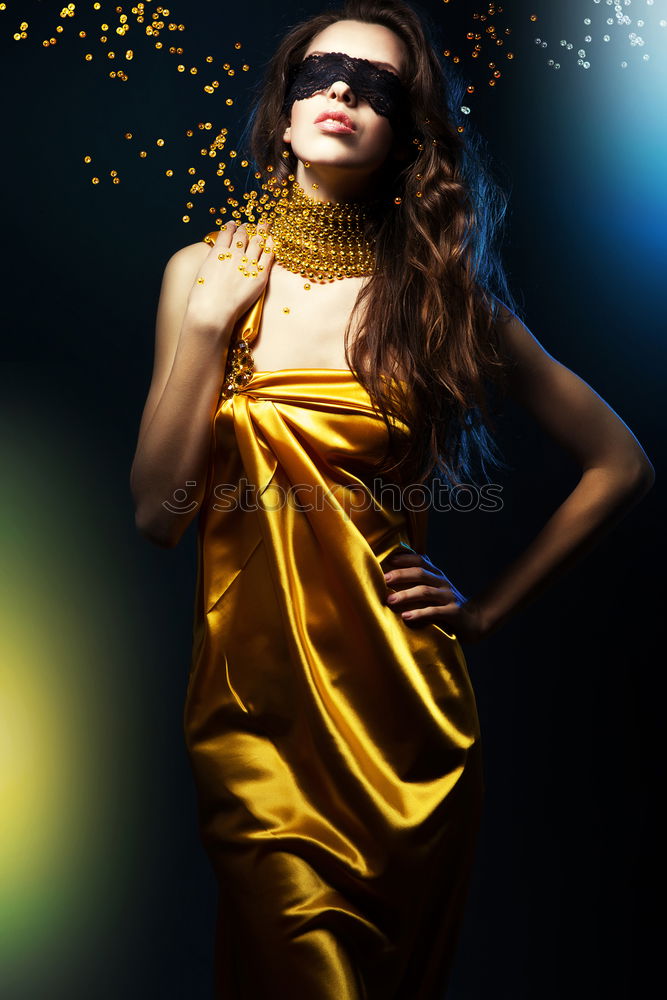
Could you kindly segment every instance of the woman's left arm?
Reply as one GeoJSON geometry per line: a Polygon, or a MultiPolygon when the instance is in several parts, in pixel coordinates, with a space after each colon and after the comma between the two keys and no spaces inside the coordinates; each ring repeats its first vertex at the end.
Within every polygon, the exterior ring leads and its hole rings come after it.
{"type": "MultiPolygon", "coordinates": [[[[508,388],[510,396],[529,410],[550,436],[572,456],[582,470],[579,482],[520,555],[484,589],[466,601],[450,586],[440,586],[443,601],[421,597],[421,608],[415,608],[418,586],[392,603],[398,611],[405,599],[411,625],[434,621],[457,632],[463,640],[476,641],[493,633],[510,617],[522,609],[585,554],[650,490],[655,478],[655,470],[639,442],[619,416],[588,384],[550,355],[517,317],[503,306],[507,320],[499,326],[505,350],[513,363],[508,388]]],[[[422,582],[417,564],[419,556],[401,555],[392,564],[390,581],[393,586],[422,582]]],[[[433,565],[427,558],[424,573],[425,590],[435,597],[433,565]]]]}

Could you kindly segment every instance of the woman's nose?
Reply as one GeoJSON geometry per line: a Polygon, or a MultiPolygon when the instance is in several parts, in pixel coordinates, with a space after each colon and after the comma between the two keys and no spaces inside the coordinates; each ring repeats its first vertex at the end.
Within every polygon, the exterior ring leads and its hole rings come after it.
{"type": "Polygon", "coordinates": [[[354,100],[356,99],[354,92],[346,81],[334,81],[330,86],[328,92],[330,94],[334,93],[337,95],[341,95],[345,97],[354,100]]]}

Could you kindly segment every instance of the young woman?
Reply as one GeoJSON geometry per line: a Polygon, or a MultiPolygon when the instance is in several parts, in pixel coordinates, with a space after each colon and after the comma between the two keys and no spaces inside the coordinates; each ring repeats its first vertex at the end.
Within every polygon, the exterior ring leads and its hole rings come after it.
{"type": "Polygon", "coordinates": [[[652,465],[628,428],[589,386],[550,356],[490,286],[506,288],[489,240],[492,187],[473,183],[470,154],[452,120],[445,77],[420,17],[400,0],[349,0],[341,11],[326,12],[290,30],[271,61],[252,120],[252,151],[264,183],[259,224],[231,224],[173,255],[166,267],[158,309],[154,373],[141,424],[131,480],[138,530],[159,545],[174,546],[194,516],[200,515],[194,645],[184,715],[185,734],[198,793],[201,834],[220,886],[216,947],[217,995],[232,1000],[267,997],[306,1000],[436,1000],[446,984],[459,932],[481,810],[483,786],[479,721],[461,643],[479,641],[497,629],[585,551],[649,489],[652,465]],[[493,459],[486,389],[494,382],[518,399],[581,464],[581,480],[520,557],[482,592],[466,600],[425,552],[427,510],[418,489],[434,470],[453,484],[470,473],[472,456],[493,459]]]}

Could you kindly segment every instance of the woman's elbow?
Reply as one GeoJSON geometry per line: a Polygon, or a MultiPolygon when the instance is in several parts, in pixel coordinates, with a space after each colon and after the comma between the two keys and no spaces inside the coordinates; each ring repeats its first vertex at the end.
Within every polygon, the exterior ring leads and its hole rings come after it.
{"type": "Polygon", "coordinates": [[[654,466],[646,456],[636,471],[635,476],[635,484],[639,492],[643,495],[649,492],[655,482],[656,475],[654,466]]]}
{"type": "Polygon", "coordinates": [[[179,522],[183,514],[177,517],[162,504],[156,501],[149,488],[140,482],[133,465],[130,477],[130,492],[134,509],[134,519],[135,527],[141,536],[161,548],[173,548],[179,542],[184,530],[179,522]]]}
{"type": "Polygon", "coordinates": [[[187,525],[183,525],[172,515],[170,519],[156,518],[146,514],[142,507],[135,509],[135,527],[140,535],[160,548],[169,549],[174,548],[180,540],[187,525]]]}
{"type": "Polygon", "coordinates": [[[654,466],[643,451],[640,456],[634,455],[624,465],[621,474],[627,493],[639,499],[649,492],[655,481],[656,476],[654,466]]]}
{"type": "Polygon", "coordinates": [[[639,456],[635,453],[625,456],[614,455],[610,460],[601,459],[583,467],[583,474],[593,476],[599,488],[622,499],[636,501],[640,500],[649,492],[655,481],[655,469],[643,451],[639,456]]]}

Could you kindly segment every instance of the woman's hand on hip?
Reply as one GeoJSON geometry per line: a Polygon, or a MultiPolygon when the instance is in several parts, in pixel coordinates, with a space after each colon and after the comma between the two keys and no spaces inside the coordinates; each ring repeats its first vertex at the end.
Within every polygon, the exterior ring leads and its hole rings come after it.
{"type": "Polygon", "coordinates": [[[233,326],[258,298],[265,287],[274,258],[273,242],[265,225],[259,226],[250,238],[246,225],[231,221],[218,233],[215,243],[201,265],[189,294],[187,308],[201,323],[212,325],[220,324],[233,326]]]}
{"type": "Polygon", "coordinates": [[[383,564],[385,580],[390,591],[387,598],[388,606],[398,613],[407,624],[418,626],[436,624],[447,632],[454,633],[459,640],[472,643],[482,640],[485,635],[481,612],[459,592],[441,570],[433,564],[426,554],[401,552],[392,554],[383,564]]]}

